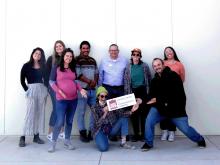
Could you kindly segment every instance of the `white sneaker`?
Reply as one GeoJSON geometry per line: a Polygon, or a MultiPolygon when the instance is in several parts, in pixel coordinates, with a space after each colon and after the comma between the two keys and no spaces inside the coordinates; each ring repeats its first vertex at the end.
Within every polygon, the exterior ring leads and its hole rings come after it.
{"type": "Polygon", "coordinates": [[[51,142],[52,142],[53,133],[51,131],[51,133],[47,135],[47,139],[51,142]]]}
{"type": "Polygon", "coordinates": [[[121,147],[125,149],[132,149],[132,150],[136,149],[136,147],[127,143],[122,144],[121,142],[120,147],[121,147]]]}
{"type": "Polygon", "coordinates": [[[72,150],[76,149],[72,144],[70,140],[69,139],[65,139],[64,141],[64,145],[68,150],[72,150]]]}
{"type": "Polygon", "coordinates": [[[58,138],[64,140],[65,138],[65,133],[63,132],[59,134],[58,138]]]}
{"type": "Polygon", "coordinates": [[[161,140],[164,141],[166,141],[168,137],[168,130],[162,130],[161,140]]]}
{"type": "Polygon", "coordinates": [[[49,146],[48,152],[51,153],[55,152],[56,142],[55,141],[51,141],[50,144],[50,148],[49,146]]]}
{"type": "Polygon", "coordinates": [[[173,131],[169,131],[168,141],[171,142],[173,142],[175,139],[175,132],[173,131]]]}

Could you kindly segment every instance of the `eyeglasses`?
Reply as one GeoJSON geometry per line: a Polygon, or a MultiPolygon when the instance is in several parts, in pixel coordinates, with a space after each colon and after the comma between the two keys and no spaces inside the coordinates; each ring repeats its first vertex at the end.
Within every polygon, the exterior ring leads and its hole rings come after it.
{"type": "Polygon", "coordinates": [[[140,54],[133,53],[132,56],[135,56],[140,57],[140,54]]]}
{"type": "Polygon", "coordinates": [[[101,98],[106,98],[108,96],[106,95],[100,95],[101,98]]]}

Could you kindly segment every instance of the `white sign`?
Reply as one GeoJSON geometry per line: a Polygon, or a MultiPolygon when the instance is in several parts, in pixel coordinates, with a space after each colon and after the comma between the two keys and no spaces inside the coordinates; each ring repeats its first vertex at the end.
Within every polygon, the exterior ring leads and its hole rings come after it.
{"type": "Polygon", "coordinates": [[[131,94],[126,95],[119,97],[118,97],[111,99],[107,100],[107,104],[109,111],[111,111],[126,107],[131,106],[135,104],[136,104],[136,100],[134,95],[133,93],[131,94]]]}

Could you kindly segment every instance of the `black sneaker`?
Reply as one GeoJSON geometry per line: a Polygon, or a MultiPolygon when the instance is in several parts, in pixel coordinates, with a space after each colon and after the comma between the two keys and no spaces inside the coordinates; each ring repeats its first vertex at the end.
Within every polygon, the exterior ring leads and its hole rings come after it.
{"type": "Polygon", "coordinates": [[[140,139],[138,135],[133,135],[131,138],[131,142],[136,142],[140,140],[138,139],[140,139]]]}
{"type": "Polygon", "coordinates": [[[138,139],[142,142],[144,142],[145,139],[144,134],[141,134],[140,139],[138,139]]]}
{"type": "Polygon", "coordinates": [[[197,142],[199,148],[205,148],[206,147],[206,143],[204,139],[201,141],[197,142]]]}
{"type": "Polygon", "coordinates": [[[154,147],[150,146],[146,143],[141,147],[142,152],[143,151],[147,151],[151,149],[152,148],[154,147]]]}
{"type": "Polygon", "coordinates": [[[109,136],[109,140],[113,142],[119,141],[118,140],[117,136],[109,136]]]}
{"type": "Polygon", "coordinates": [[[92,133],[93,132],[89,131],[87,137],[89,141],[92,141],[93,140],[92,133]]]}
{"type": "Polygon", "coordinates": [[[87,136],[87,131],[85,130],[81,130],[80,133],[80,140],[85,143],[88,143],[89,141],[88,137],[87,136]]]}
{"type": "Polygon", "coordinates": [[[21,136],[19,142],[19,147],[25,147],[26,146],[25,141],[25,136],[21,136]]]}

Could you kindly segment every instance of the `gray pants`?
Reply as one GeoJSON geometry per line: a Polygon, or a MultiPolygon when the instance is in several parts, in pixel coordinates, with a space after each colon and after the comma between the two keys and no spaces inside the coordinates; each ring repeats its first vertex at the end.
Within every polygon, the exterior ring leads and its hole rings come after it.
{"type": "Polygon", "coordinates": [[[27,110],[26,115],[24,120],[23,135],[31,135],[39,133],[42,133],[44,129],[44,122],[45,106],[47,94],[47,88],[41,83],[35,83],[33,84],[29,84],[28,86],[28,90],[26,91],[27,105],[27,110]]]}

